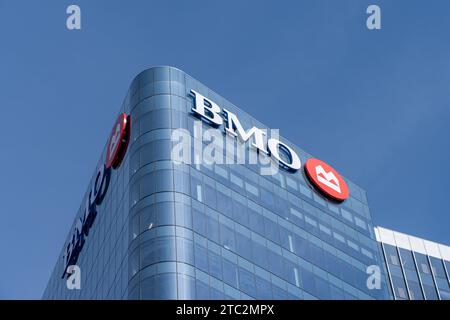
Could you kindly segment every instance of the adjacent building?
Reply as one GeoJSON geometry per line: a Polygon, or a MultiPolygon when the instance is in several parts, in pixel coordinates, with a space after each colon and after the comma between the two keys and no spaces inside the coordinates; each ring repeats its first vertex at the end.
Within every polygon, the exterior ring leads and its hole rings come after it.
{"type": "Polygon", "coordinates": [[[376,227],[375,230],[376,237],[380,244],[381,251],[387,267],[389,282],[393,295],[396,300],[450,300],[450,247],[430,241],[408,235],[380,227],[376,227]]]}

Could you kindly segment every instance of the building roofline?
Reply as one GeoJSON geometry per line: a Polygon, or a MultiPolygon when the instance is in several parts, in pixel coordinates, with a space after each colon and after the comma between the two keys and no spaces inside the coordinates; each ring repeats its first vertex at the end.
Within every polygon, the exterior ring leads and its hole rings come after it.
{"type": "Polygon", "coordinates": [[[377,241],[382,243],[387,244],[408,250],[413,251],[430,256],[440,259],[450,261],[450,247],[446,245],[409,235],[381,227],[374,227],[377,241]]]}

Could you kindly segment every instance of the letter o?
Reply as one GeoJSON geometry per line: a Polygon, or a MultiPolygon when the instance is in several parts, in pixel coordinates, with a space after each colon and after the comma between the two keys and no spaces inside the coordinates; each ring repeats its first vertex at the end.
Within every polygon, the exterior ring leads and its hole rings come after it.
{"type": "Polygon", "coordinates": [[[294,150],[285,144],[280,141],[272,138],[268,140],[268,147],[270,154],[274,157],[276,161],[289,170],[294,171],[298,171],[301,167],[301,163],[300,159],[294,150]],[[283,160],[280,155],[280,147],[287,153],[290,159],[290,163],[283,160]]]}

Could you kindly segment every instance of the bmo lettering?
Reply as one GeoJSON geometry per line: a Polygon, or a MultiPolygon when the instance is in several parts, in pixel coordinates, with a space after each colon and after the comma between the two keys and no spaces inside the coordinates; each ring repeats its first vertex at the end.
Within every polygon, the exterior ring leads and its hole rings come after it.
{"type": "Polygon", "coordinates": [[[62,277],[70,274],[69,266],[75,265],[94,221],[97,215],[97,206],[101,205],[108,189],[112,169],[117,169],[120,165],[126,152],[130,138],[131,126],[131,117],[122,112],[117,120],[113,128],[108,141],[105,163],[100,166],[93,182],[87,194],[83,214],[80,218],[76,220],[75,226],[72,235],[65,249],[63,258],[64,264],[64,271],[62,277]]]}
{"type": "MultiPolygon", "coordinates": [[[[243,143],[252,140],[250,146],[258,151],[268,155],[281,167],[291,172],[295,172],[299,170],[302,165],[299,157],[293,149],[279,140],[272,138],[267,139],[267,143],[265,145],[265,131],[256,127],[253,127],[246,131],[235,114],[226,109],[221,109],[219,105],[192,89],[190,93],[194,98],[194,105],[192,109],[193,114],[210,125],[216,128],[223,126],[226,133],[238,139],[243,143]],[[286,157],[281,157],[283,153],[286,157]]],[[[311,184],[321,193],[329,199],[339,202],[343,201],[349,197],[349,190],[344,180],[336,170],[326,163],[318,159],[310,158],[306,162],[304,170],[311,184]]]]}
{"type": "Polygon", "coordinates": [[[258,152],[262,152],[269,155],[283,168],[290,171],[296,171],[301,168],[301,162],[299,157],[293,149],[277,139],[272,138],[268,139],[267,144],[264,144],[264,140],[265,132],[257,127],[253,127],[247,131],[243,128],[237,116],[226,109],[222,109],[214,102],[195,91],[191,89],[190,93],[194,98],[194,106],[192,110],[195,115],[212,126],[217,127],[224,125],[225,132],[230,135],[238,138],[242,143],[252,139],[251,147],[255,148],[258,152]],[[281,157],[281,151],[287,156],[287,161],[281,157]]]}

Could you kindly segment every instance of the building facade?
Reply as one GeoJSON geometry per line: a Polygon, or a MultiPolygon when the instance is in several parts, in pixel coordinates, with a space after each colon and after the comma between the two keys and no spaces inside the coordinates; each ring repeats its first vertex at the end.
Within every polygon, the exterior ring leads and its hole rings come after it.
{"type": "Polygon", "coordinates": [[[381,250],[386,263],[389,281],[390,286],[396,300],[450,300],[450,247],[380,227],[375,228],[376,237],[380,244],[381,250]]]}
{"type": "MultiPolygon", "coordinates": [[[[339,203],[319,192],[305,174],[304,165],[311,156],[284,138],[277,138],[298,156],[303,168],[296,170],[281,169],[270,175],[261,175],[261,163],[222,164],[195,160],[210,146],[202,133],[214,130],[224,137],[229,135],[221,128],[195,114],[196,97],[203,96],[208,109],[217,105],[237,116],[245,131],[253,127],[270,129],[179,69],[168,67],[155,67],[143,71],[133,80],[120,110],[131,117],[131,134],[128,149],[120,166],[111,172],[109,186],[101,203],[96,205],[96,216],[76,256],[76,264],[81,270],[81,289],[69,290],[66,284],[67,251],[78,222],[83,219],[86,200],[96,185],[97,173],[92,179],[43,296],[44,299],[390,299],[392,295],[381,267],[381,286],[377,289],[367,288],[368,265],[385,266],[376,239],[365,191],[345,178],[350,197],[339,203]],[[192,140],[189,146],[192,163],[173,161],[173,150],[179,143],[174,134],[177,129],[184,129],[192,140]]],[[[267,157],[249,142],[243,144],[248,156],[267,157]]],[[[107,151],[105,146],[97,167],[104,165],[107,151]]],[[[279,158],[289,162],[284,152],[279,158]]]]}

